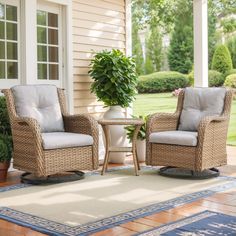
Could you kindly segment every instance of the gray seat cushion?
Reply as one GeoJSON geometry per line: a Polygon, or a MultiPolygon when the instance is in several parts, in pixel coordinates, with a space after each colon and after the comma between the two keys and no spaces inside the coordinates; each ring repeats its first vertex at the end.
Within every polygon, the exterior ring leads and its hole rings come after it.
{"type": "Polygon", "coordinates": [[[63,117],[62,116],[58,96],[57,88],[53,85],[20,85],[14,87],[11,89],[13,93],[16,110],[17,114],[21,117],[28,117],[36,119],[39,122],[42,132],[60,132],[64,131],[63,117]]]}
{"type": "Polygon", "coordinates": [[[50,133],[42,133],[43,144],[43,148],[46,150],[75,147],[88,146],[93,145],[93,137],[89,135],[83,134],[74,133],[64,132],[52,132],[50,133]]]}
{"type": "Polygon", "coordinates": [[[176,130],[178,131],[171,131],[155,132],[150,134],[149,141],[152,143],[168,144],[186,146],[197,146],[197,141],[198,133],[196,132],[182,131],[176,130]]]}
{"type": "Polygon", "coordinates": [[[226,90],[225,88],[186,88],[185,91],[183,109],[180,118],[179,130],[188,131],[197,131],[200,122],[203,117],[208,116],[218,116],[222,114],[224,106],[224,102],[225,98],[226,90]]]}

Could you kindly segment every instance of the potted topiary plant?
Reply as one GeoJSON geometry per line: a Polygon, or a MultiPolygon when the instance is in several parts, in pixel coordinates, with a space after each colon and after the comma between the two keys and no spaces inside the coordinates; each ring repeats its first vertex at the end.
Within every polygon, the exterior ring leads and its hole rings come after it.
{"type": "MultiPolygon", "coordinates": [[[[136,88],[137,84],[137,79],[136,68],[134,60],[130,57],[125,56],[124,53],[116,49],[109,51],[106,50],[96,53],[94,57],[91,62],[91,71],[90,69],[89,74],[94,81],[91,87],[91,91],[96,94],[98,100],[103,102],[105,106],[109,106],[108,111],[102,116],[106,119],[117,118],[124,118],[124,113],[121,108],[127,108],[131,103],[134,99],[137,92],[136,88]]],[[[119,126],[113,126],[109,127],[111,136],[111,146],[125,146],[126,140],[126,133],[123,127],[119,126]]],[[[125,156],[121,153],[116,153],[114,156],[112,152],[110,156],[110,161],[114,163],[123,163],[125,156]]]]}
{"type": "Polygon", "coordinates": [[[7,173],[10,165],[10,161],[12,156],[12,145],[11,130],[8,113],[7,112],[5,97],[1,96],[0,97],[0,151],[0,182],[2,182],[6,181],[7,173]]]}
{"type": "MultiPolygon", "coordinates": [[[[140,118],[144,120],[145,122],[145,124],[141,126],[140,130],[137,136],[136,146],[137,150],[137,155],[138,159],[140,162],[144,162],[145,161],[146,153],[146,126],[147,116],[138,116],[140,117],[132,116],[135,118],[140,118]]],[[[127,130],[127,136],[131,144],[132,141],[135,129],[135,127],[131,125],[124,128],[127,130]]]]}

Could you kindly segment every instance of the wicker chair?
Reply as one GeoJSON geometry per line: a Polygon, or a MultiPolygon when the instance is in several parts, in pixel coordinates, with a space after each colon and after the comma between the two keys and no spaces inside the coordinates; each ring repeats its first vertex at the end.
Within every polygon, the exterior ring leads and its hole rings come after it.
{"type": "MultiPolygon", "coordinates": [[[[98,169],[98,125],[94,118],[86,114],[74,115],[69,115],[66,110],[64,90],[55,88],[55,93],[58,99],[58,104],[62,117],[65,133],[74,135],[78,133],[83,134],[87,137],[89,136],[93,143],[89,145],[84,145],[60,148],[44,148],[43,142],[44,144],[43,134],[39,122],[35,119],[31,117],[22,117],[18,115],[16,107],[16,101],[12,89],[2,90],[6,97],[8,111],[9,113],[12,131],[13,143],[14,148],[13,157],[13,164],[14,168],[31,173],[37,177],[44,177],[58,173],[67,171],[90,170],[98,169]]],[[[27,98],[27,94],[23,95],[27,98]]]]}
{"type": "MultiPolygon", "coordinates": [[[[150,138],[152,133],[161,134],[161,135],[166,134],[166,131],[177,131],[179,128],[182,110],[184,105],[185,91],[183,90],[179,94],[176,112],[172,114],[162,113],[157,113],[150,116],[147,122],[147,140],[146,163],[147,165],[156,166],[162,166],[160,173],[168,175],[168,169],[178,168],[190,170],[190,175],[195,175],[202,173],[206,170],[211,169],[218,172],[219,171],[213,167],[218,167],[227,164],[226,143],[229,119],[230,115],[232,96],[232,91],[226,89],[222,103],[223,112],[219,115],[215,116],[205,116],[201,119],[197,129],[194,134],[197,138],[196,144],[191,144],[183,143],[179,145],[170,141],[166,143],[164,142],[151,142],[150,138]]],[[[216,88],[207,88],[211,90],[216,88]]],[[[183,138],[181,142],[185,142],[183,138]]],[[[193,134],[190,132],[186,134],[193,134]]],[[[174,173],[170,173],[170,175],[174,173]]]]}

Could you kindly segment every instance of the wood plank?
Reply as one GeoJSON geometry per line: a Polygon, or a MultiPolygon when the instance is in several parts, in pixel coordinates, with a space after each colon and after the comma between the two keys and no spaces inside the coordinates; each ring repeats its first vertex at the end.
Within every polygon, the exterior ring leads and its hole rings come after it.
{"type": "Polygon", "coordinates": [[[88,71],[91,69],[87,67],[74,67],[73,70],[73,74],[76,75],[88,75],[88,71]]]}
{"type": "Polygon", "coordinates": [[[81,59],[83,60],[77,59],[73,59],[73,63],[74,67],[89,67],[91,62],[91,60],[89,59],[81,59]]]}
{"type": "Polygon", "coordinates": [[[93,52],[80,52],[74,51],[73,54],[73,59],[76,60],[91,60],[94,56],[95,53],[93,52]]]}
{"type": "Polygon", "coordinates": [[[80,36],[84,36],[94,38],[103,39],[114,40],[121,41],[125,42],[125,35],[120,33],[112,32],[107,32],[99,30],[88,29],[80,27],[76,28],[74,26],[73,31],[73,41],[78,42],[79,42],[77,37],[80,36]]]}
{"type": "Polygon", "coordinates": [[[162,212],[148,216],[144,217],[144,218],[153,220],[158,222],[159,223],[166,224],[171,222],[174,221],[181,219],[185,218],[184,217],[183,215],[168,213],[169,212],[162,212]]]}
{"type": "Polygon", "coordinates": [[[109,46],[105,46],[107,45],[102,46],[92,45],[80,44],[74,43],[73,46],[73,50],[79,52],[91,53],[92,51],[97,52],[99,52],[103,50],[106,50],[119,49],[124,52],[125,50],[126,49],[121,47],[120,48],[119,43],[114,42],[109,46]]]}
{"type": "Polygon", "coordinates": [[[84,48],[84,45],[100,46],[107,47],[115,47],[124,49],[125,48],[125,44],[124,41],[113,40],[107,39],[96,38],[84,36],[73,36],[73,41],[74,45],[78,44],[81,45],[82,43],[84,48]]]}
{"type": "Polygon", "coordinates": [[[73,15],[72,15],[74,18],[74,14],[78,15],[78,12],[86,12],[95,14],[105,16],[113,17],[125,20],[125,14],[117,11],[115,11],[111,9],[109,10],[101,8],[97,6],[90,6],[85,4],[77,3],[74,2],[73,5],[73,15]]]}
{"type": "Polygon", "coordinates": [[[73,0],[73,2],[74,4],[79,3],[85,4],[91,6],[99,6],[101,8],[110,10],[110,9],[118,11],[123,13],[124,11],[125,13],[125,6],[121,6],[110,2],[107,2],[103,0],[90,0],[85,2],[84,0],[73,0]]]}
{"type": "Polygon", "coordinates": [[[129,223],[121,224],[120,226],[127,229],[132,230],[130,231],[140,232],[154,228],[151,226],[146,225],[136,222],[127,222],[129,223]]]}
{"type": "Polygon", "coordinates": [[[105,105],[101,102],[99,102],[95,99],[94,98],[90,99],[74,99],[74,103],[76,107],[83,106],[103,106],[105,105]]]}
{"type": "Polygon", "coordinates": [[[90,98],[88,99],[95,98],[97,97],[89,91],[82,91],[74,90],[74,99],[78,99],[83,98],[83,99],[90,98]]]}
{"type": "Polygon", "coordinates": [[[125,28],[121,26],[118,26],[104,23],[100,22],[96,22],[87,20],[77,19],[73,19],[73,24],[72,22],[73,27],[76,27],[89,29],[98,30],[104,32],[118,33],[125,34],[125,28]]]}
{"type": "Polygon", "coordinates": [[[133,235],[135,232],[125,228],[118,226],[116,227],[102,231],[92,234],[90,235],[93,236],[103,236],[107,235],[112,236],[116,236],[125,235],[123,234],[128,235],[133,235]]]}
{"type": "Polygon", "coordinates": [[[89,83],[87,82],[92,82],[94,81],[90,78],[92,77],[90,77],[86,74],[87,75],[74,75],[74,83],[77,82],[84,83],[82,82],[89,83]]]}
{"type": "Polygon", "coordinates": [[[78,19],[83,20],[87,20],[95,22],[99,22],[112,25],[118,26],[125,27],[125,23],[124,19],[119,18],[115,17],[100,15],[92,13],[82,12],[84,11],[79,11],[75,14],[73,14],[73,20],[78,19]]]}
{"type": "Polygon", "coordinates": [[[78,82],[74,83],[74,89],[77,90],[90,90],[91,86],[91,82],[83,83],[78,82]]]}

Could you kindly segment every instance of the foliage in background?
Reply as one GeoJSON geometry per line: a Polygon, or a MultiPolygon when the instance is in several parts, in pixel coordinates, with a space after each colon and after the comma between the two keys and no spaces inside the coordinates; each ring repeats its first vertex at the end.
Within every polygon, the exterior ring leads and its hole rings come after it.
{"type": "Polygon", "coordinates": [[[151,67],[149,65],[149,68],[145,67],[145,74],[153,73],[154,72],[159,71],[161,70],[162,60],[162,36],[158,27],[151,27],[148,35],[146,41],[146,61],[150,61],[151,67]],[[151,68],[152,68],[152,70],[148,69],[151,68]]]}
{"type": "Polygon", "coordinates": [[[230,70],[225,73],[225,77],[227,77],[227,76],[232,74],[236,74],[236,69],[231,69],[233,70],[230,70]]]}
{"type": "MultiPolygon", "coordinates": [[[[146,139],[146,126],[147,116],[143,116],[141,115],[139,116],[133,116],[133,118],[139,118],[144,120],[145,122],[141,127],[139,132],[137,136],[137,139],[142,141],[146,139]]],[[[129,140],[131,144],[133,138],[135,129],[136,127],[132,125],[128,126],[125,127],[125,128],[127,131],[127,137],[129,140]]]]}
{"type": "MultiPolygon", "coordinates": [[[[209,70],[208,75],[208,79],[209,87],[219,87],[223,85],[225,80],[225,75],[217,71],[213,70],[209,70]]],[[[195,85],[194,84],[194,71],[192,71],[188,74],[189,84],[191,86],[195,85]]]]}
{"type": "Polygon", "coordinates": [[[227,76],[225,81],[224,86],[236,89],[236,74],[232,74],[227,76]]]}
{"type": "Polygon", "coordinates": [[[134,60],[130,57],[126,57],[120,50],[113,49],[112,51],[104,51],[97,53],[91,62],[91,71],[90,69],[89,74],[94,80],[91,86],[91,91],[95,93],[100,101],[103,101],[105,105],[110,106],[118,105],[122,107],[128,107],[133,100],[136,94],[137,77],[135,64],[134,60]]]}
{"type": "Polygon", "coordinates": [[[210,69],[208,74],[209,78],[209,87],[219,87],[223,85],[225,80],[225,78],[224,74],[221,73],[217,71],[211,70],[210,69]]]}
{"type": "Polygon", "coordinates": [[[163,92],[172,91],[179,88],[184,88],[188,86],[189,82],[187,76],[177,72],[158,72],[144,76],[140,76],[139,79],[137,88],[140,94],[141,93],[152,93],[163,92]]]}
{"type": "Polygon", "coordinates": [[[186,74],[190,72],[192,68],[193,62],[193,8],[192,1],[180,0],[178,2],[177,9],[175,15],[174,28],[171,37],[170,46],[168,55],[169,67],[170,65],[170,70],[175,71],[186,74]]]}
{"type": "Polygon", "coordinates": [[[233,66],[235,69],[236,67],[236,36],[233,37],[227,41],[227,46],[231,55],[233,66]]]}
{"type": "Polygon", "coordinates": [[[9,118],[6,105],[6,101],[4,96],[0,96],[0,151],[0,162],[9,161],[11,161],[10,160],[12,156],[12,147],[11,128],[9,118]]]}
{"type": "Polygon", "coordinates": [[[216,70],[222,73],[225,73],[230,70],[233,69],[231,56],[229,51],[227,47],[228,46],[223,45],[219,45],[216,49],[214,54],[213,56],[212,65],[212,69],[215,70],[216,70]]]}
{"type": "Polygon", "coordinates": [[[136,64],[136,71],[138,75],[140,75],[144,74],[144,62],[142,48],[141,42],[138,33],[139,28],[136,21],[135,23],[135,19],[136,20],[133,16],[132,21],[132,54],[136,64]]]}

